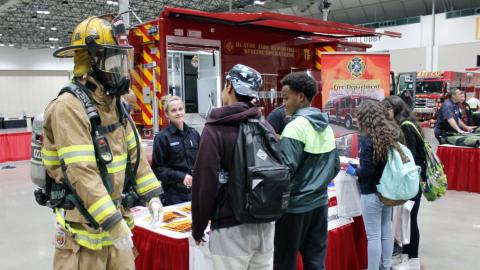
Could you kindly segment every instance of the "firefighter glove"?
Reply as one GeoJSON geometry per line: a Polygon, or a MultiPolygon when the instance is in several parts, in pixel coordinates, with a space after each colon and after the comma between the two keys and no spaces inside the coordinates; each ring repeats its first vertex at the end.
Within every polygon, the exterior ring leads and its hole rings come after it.
{"type": "Polygon", "coordinates": [[[150,200],[148,204],[148,208],[152,217],[152,221],[151,221],[150,225],[152,228],[156,228],[160,227],[160,226],[163,221],[163,207],[158,197],[155,197],[150,200]]]}
{"type": "Polygon", "coordinates": [[[121,250],[131,250],[133,247],[132,234],[130,229],[124,220],[122,218],[122,220],[116,223],[109,231],[110,237],[114,246],[118,249],[121,250]]]}

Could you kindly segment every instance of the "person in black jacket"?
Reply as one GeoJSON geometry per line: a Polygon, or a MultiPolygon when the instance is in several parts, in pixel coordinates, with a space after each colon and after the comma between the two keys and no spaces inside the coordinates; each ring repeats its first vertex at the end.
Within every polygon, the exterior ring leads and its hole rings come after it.
{"type": "Polygon", "coordinates": [[[368,242],[368,270],[385,270],[390,269],[393,250],[392,219],[392,207],[384,205],[378,196],[376,187],[379,183],[387,160],[389,150],[395,148],[399,153],[403,154],[398,141],[398,132],[392,122],[386,119],[386,109],[379,101],[373,100],[363,100],[358,110],[357,114],[360,131],[363,135],[360,144],[360,165],[356,168],[350,164],[347,169],[347,174],[358,176],[361,192],[361,200],[362,210],[368,242]]]}
{"type": "Polygon", "coordinates": [[[170,123],[168,127],[159,132],[154,139],[152,159],[152,168],[157,178],[161,181],[164,192],[163,197],[164,205],[168,205],[177,204],[182,202],[191,201],[192,171],[197,154],[200,137],[198,132],[184,123],[184,105],[180,97],[176,96],[165,96],[163,102],[163,106],[166,115],[170,123]]]}
{"type": "MultiPolygon", "coordinates": [[[[426,178],[426,154],[424,146],[424,139],[422,130],[409,108],[401,98],[397,96],[389,96],[382,101],[387,110],[390,115],[391,120],[394,120],[401,128],[403,135],[405,144],[411,152],[415,161],[415,164],[421,167],[421,179],[423,182],[426,178]]],[[[410,244],[404,245],[402,253],[408,255],[409,261],[407,262],[409,266],[414,266],[408,269],[420,269],[420,263],[418,257],[419,240],[420,238],[417,219],[422,193],[422,190],[420,187],[417,195],[412,199],[415,203],[411,211],[411,227],[410,244]]]]}
{"type": "Polygon", "coordinates": [[[287,116],[285,110],[285,106],[283,105],[275,109],[267,116],[267,120],[269,123],[273,128],[278,135],[281,135],[286,125],[290,122],[291,118],[291,116],[287,116]]]}

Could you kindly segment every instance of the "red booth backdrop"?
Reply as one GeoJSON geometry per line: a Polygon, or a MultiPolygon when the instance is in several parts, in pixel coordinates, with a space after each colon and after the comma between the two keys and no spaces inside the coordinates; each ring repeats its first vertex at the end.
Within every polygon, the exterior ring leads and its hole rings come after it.
{"type": "Polygon", "coordinates": [[[0,133],[0,163],[3,162],[23,160],[27,160],[30,159],[31,135],[31,131],[26,131],[24,132],[0,133]]]}

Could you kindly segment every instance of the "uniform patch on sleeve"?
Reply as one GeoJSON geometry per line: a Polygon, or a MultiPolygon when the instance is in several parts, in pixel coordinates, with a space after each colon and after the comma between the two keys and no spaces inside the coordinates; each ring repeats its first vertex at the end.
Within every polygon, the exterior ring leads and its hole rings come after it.
{"type": "Polygon", "coordinates": [[[64,230],[62,229],[57,229],[57,231],[56,235],[55,240],[57,247],[63,247],[65,244],[66,238],[66,234],[64,230]]]}

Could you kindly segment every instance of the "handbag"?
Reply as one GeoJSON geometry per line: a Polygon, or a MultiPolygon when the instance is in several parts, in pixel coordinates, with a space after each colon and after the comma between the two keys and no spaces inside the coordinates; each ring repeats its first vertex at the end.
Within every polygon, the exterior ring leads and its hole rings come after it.
{"type": "Polygon", "coordinates": [[[362,214],[361,208],[360,195],[357,178],[348,174],[344,170],[340,170],[334,181],[337,193],[336,195],[337,199],[338,216],[348,218],[359,216],[362,214]]]}
{"type": "Polygon", "coordinates": [[[409,200],[405,204],[393,207],[392,228],[394,239],[397,244],[401,246],[406,245],[410,243],[411,227],[411,211],[415,203],[414,201],[409,200]]]}
{"type": "Polygon", "coordinates": [[[430,145],[425,141],[416,127],[411,121],[406,121],[401,124],[403,125],[407,124],[413,126],[417,134],[422,139],[426,156],[426,173],[425,171],[426,179],[421,182],[421,186],[424,197],[429,201],[434,201],[441,197],[445,194],[447,187],[447,177],[444,171],[443,165],[437,155],[433,151],[430,145]]]}

